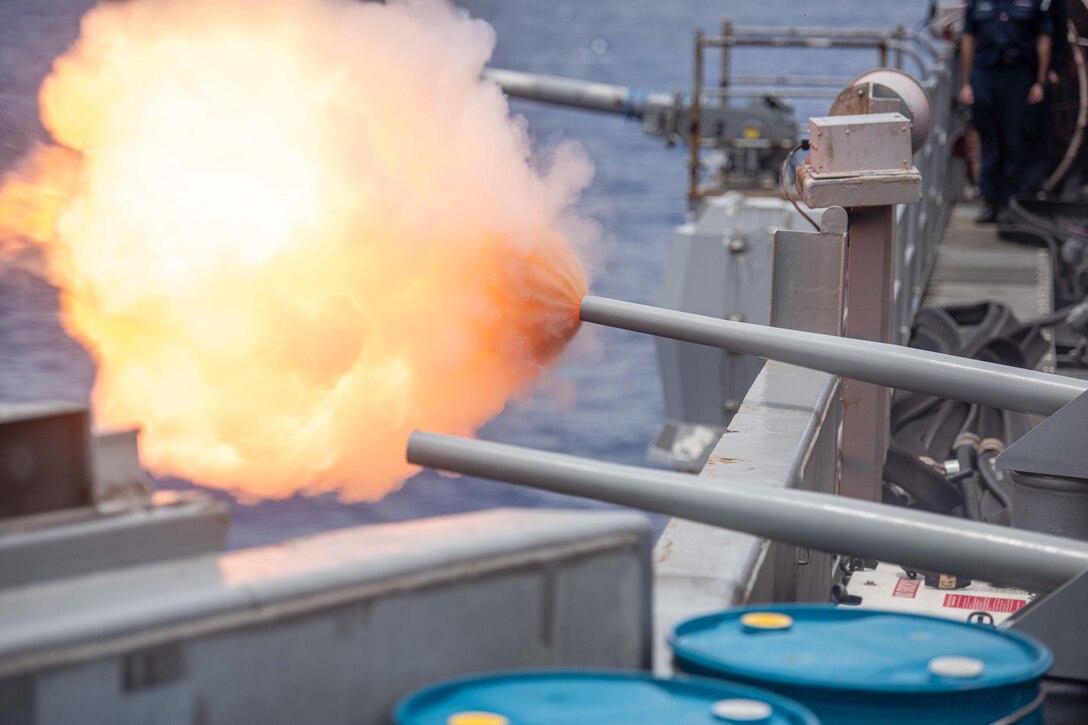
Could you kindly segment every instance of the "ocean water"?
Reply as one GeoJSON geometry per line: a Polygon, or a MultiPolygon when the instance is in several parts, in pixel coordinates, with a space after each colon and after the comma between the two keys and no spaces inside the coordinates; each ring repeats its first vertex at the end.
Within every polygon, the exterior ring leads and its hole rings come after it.
{"type": "MultiPolygon", "coordinates": [[[[727,15],[737,24],[834,26],[881,28],[918,25],[929,3],[886,0],[840,0],[834,3],[796,0],[677,1],[623,0],[567,1],[473,0],[459,3],[469,15],[487,20],[496,30],[495,66],[671,91],[691,88],[693,31],[700,27],[713,34],[727,15]]],[[[579,203],[581,211],[603,225],[608,258],[592,284],[595,294],[648,303],[656,300],[672,228],[685,220],[686,150],[643,135],[637,124],[618,117],[514,101],[510,111],[526,117],[535,146],[541,149],[572,138],[582,144],[596,165],[595,177],[579,203]]],[[[549,374],[537,395],[513,402],[479,433],[486,439],[622,463],[646,466],[645,449],[664,413],[652,339],[612,330],[584,329],[575,354],[549,374]],[[574,390],[573,400],[549,390],[574,390]]],[[[378,503],[344,504],[330,496],[242,504],[217,491],[232,509],[231,548],[254,546],[339,527],[506,506],[599,507],[603,504],[470,478],[449,479],[424,471],[378,503]]],[[[0,402],[35,400],[85,400],[93,382],[94,365],[84,350],[64,334],[57,317],[56,290],[24,272],[0,268],[0,402]]],[[[81,14],[94,3],[83,0],[0,0],[0,171],[6,170],[43,132],[36,119],[36,92],[53,59],[75,39],[81,14]]],[[[875,51],[739,49],[733,57],[736,73],[852,75],[876,65],[875,51]]],[[[799,118],[826,112],[826,99],[796,103],[799,118]]],[[[159,487],[190,488],[192,482],[170,479],[158,481],[159,487]]],[[[652,517],[659,530],[664,518],[652,517]]]]}

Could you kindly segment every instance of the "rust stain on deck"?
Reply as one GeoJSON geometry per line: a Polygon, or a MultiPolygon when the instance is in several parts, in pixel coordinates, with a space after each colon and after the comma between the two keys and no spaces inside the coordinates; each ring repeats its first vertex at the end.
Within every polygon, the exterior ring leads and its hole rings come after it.
{"type": "Polygon", "coordinates": [[[656,560],[658,564],[666,562],[671,557],[673,550],[673,543],[670,539],[665,539],[659,555],[656,560]]]}

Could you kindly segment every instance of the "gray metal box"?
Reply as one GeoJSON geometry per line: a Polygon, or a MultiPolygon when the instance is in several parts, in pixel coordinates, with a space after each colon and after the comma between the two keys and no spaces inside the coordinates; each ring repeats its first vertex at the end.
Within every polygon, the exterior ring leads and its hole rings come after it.
{"type": "Polygon", "coordinates": [[[83,406],[68,404],[0,404],[0,519],[4,519],[90,505],[92,497],[92,470],[88,411],[83,406]]]}
{"type": "Polygon", "coordinates": [[[873,114],[818,117],[809,120],[809,135],[811,150],[807,163],[816,175],[843,175],[861,173],[874,173],[909,172],[912,167],[911,121],[899,113],[879,113],[873,114]]]}

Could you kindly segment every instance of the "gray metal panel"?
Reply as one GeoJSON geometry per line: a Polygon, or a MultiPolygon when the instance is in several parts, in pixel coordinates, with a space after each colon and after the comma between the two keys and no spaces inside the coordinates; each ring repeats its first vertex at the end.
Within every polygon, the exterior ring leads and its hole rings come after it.
{"type": "Polygon", "coordinates": [[[149,723],[198,723],[202,725],[235,725],[239,723],[348,725],[386,723],[397,700],[412,690],[445,679],[481,672],[531,667],[583,667],[638,668],[642,663],[642,637],[638,627],[644,606],[637,587],[648,584],[640,575],[640,558],[617,545],[581,555],[555,556],[555,549],[543,548],[537,561],[526,555],[497,565],[490,571],[458,572],[463,578],[429,582],[405,580],[400,588],[275,620],[274,625],[257,625],[228,629],[41,672],[35,680],[36,725],[145,725],[149,723]],[[159,676],[154,663],[178,661],[178,674],[159,676]]]}
{"type": "Polygon", "coordinates": [[[999,455],[995,461],[998,469],[1080,479],[1088,488],[1088,391],[1050,416],[999,455]]]}
{"type": "MultiPolygon", "coordinates": [[[[777,327],[834,335],[841,335],[843,319],[843,297],[848,218],[845,209],[832,207],[823,212],[820,232],[795,232],[780,230],[775,234],[771,324],[777,327]]],[[[774,565],[762,568],[750,601],[805,601],[826,602],[829,598],[834,562],[833,554],[773,541],[770,548],[774,565]]],[[[832,494],[837,493],[839,458],[838,442],[841,413],[838,397],[839,387],[819,402],[824,416],[808,449],[796,451],[802,457],[802,472],[798,480],[787,485],[832,494]]]]}
{"type": "MultiPolygon", "coordinates": [[[[795,228],[804,223],[791,204],[782,199],[748,196],[734,192],[706,199],[700,206],[694,221],[676,228],[667,262],[660,302],[666,308],[700,313],[715,318],[767,322],[769,307],[771,236],[776,228],[795,228]]],[[[701,468],[714,443],[739,406],[745,394],[762,367],[763,359],[668,339],[658,339],[657,347],[667,418],[649,448],[650,458],[680,470],[695,472],[701,468]]]]}
{"type": "MultiPolygon", "coordinates": [[[[275,546],[126,569],[0,592],[0,677],[110,658],[179,641],[216,639],[226,671],[213,676],[215,656],[200,656],[186,668],[189,706],[199,697],[213,704],[235,696],[293,712],[289,699],[335,681],[340,704],[348,697],[362,708],[326,715],[333,704],[305,696],[298,705],[319,709],[308,720],[324,722],[377,722],[405,689],[447,674],[519,665],[647,666],[649,662],[650,609],[650,528],[644,515],[630,513],[506,509],[334,532],[275,546]],[[305,620],[315,623],[299,630],[288,623],[305,620]],[[297,678],[284,683],[271,670],[297,678]]],[[[96,694],[113,703],[101,711],[100,722],[139,722],[137,698],[120,703],[114,663],[114,690],[96,694]]],[[[87,706],[95,701],[89,693],[84,700],[50,696],[48,708],[87,706]]],[[[208,722],[237,722],[241,711],[232,718],[213,712],[208,722]]],[[[298,722],[284,714],[268,718],[267,722],[298,722]]],[[[59,715],[41,722],[70,722],[59,715]]]]}
{"type": "Polygon", "coordinates": [[[1054,664],[1047,674],[1051,677],[1088,681],[1088,659],[1085,655],[1085,647],[1083,619],[1088,608],[1088,570],[1044,597],[1039,598],[1010,617],[1005,623],[1005,627],[1036,637],[1047,645],[1055,656],[1054,664]]]}
{"type": "Polygon", "coordinates": [[[833,207],[826,210],[821,221],[822,232],[803,232],[780,230],[774,235],[771,310],[771,324],[777,327],[835,335],[841,334],[844,279],[844,254],[846,243],[847,219],[845,209],[833,207]]]}
{"type": "Polygon", "coordinates": [[[40,403],[12,404],[0,405],[0,520],[86,506],[92,502],[92,470],[88,411],[86,407],[64,403],[40,403]]]}
{"type": "Polygon", "coordinates": [[[152,491],[152,486],[139,460],[138,440],[140,431],[135,429],[94,433],[92,440],[92,456],[94,476],[94,500],[100,507],[112,505],[124,506],[142,503],[152,491]]]}
{"type": "Polygon", "coordinates": [[[185,494],[162,492],[140,502],[138,506],[107,513],[88,507],[14,519],[0,523],[0,590],[32,583],[166,560],[186,558],[220,551],[225,543],[229,524],[226,505],[209,496],[197,493],[185,494]]]}
{"type": "MultiPolygon", "coordinates": [[[[657,349],[667,417],[676,420],[722,426],[727,421],[722,405],[724,399],[723,356],[721,352],[673,341],[657,341],[657,349]]],[[[722,282],[728,253],[723,247],[720,237],[716,239],[697,234],[690,224],[675,231],[667,263],[660,300],[662,305],[674,309],[696,311],[720,318],[724,310],[724,291],[722,282]]]]}

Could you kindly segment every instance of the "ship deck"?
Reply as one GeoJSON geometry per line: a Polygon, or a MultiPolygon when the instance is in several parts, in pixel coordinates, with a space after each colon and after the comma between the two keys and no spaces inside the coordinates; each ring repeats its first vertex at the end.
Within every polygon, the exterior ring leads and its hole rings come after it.
{"type": "Polygon", "coordinates": [[[968,304],[988,300],[999,301],[1009,306],[1018,319],[1025,321],[1050,313],[1052,309],[1052,277],[1048,251],[999,239],[997,225],[978,225],[973,222],[980,208],[973,204],[958,204],[953,211],[937,251],[935,264],[922,303],[922,307],[968,304]]]}

